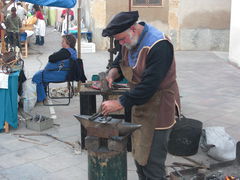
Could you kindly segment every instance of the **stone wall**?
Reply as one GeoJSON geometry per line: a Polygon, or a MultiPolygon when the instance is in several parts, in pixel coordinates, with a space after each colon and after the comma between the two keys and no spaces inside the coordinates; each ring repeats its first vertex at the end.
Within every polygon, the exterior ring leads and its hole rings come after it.
{"type": "Polygon", "coordinates": [[[239,34],[240,30],[240,24],[239,19],[240,13],[239,9],[240,5],[240,1],[238,0],[232,0],[232,4],[231,21],[230,39],[229,56],[230,61],[234,63],[235,64],[240,67],[240,38],[239,34]]]}
{"type": "MultiPolygon", "coordinates": [[[[227,0],[185,0],[163,0],[163,7],[136,7],[138,8],[131,7],[131,10],[138,10],[140,15],[139,21],[144,21],[155,26],[157,28],[170,36],[174,45],[176,50],[214,50],[227,51],[229,47],[230,11],[231,13],[231,1],[227,0]]],[[[102,38],[101,34],[103,29],[115,14],[121,11],[129,11],[129,0],[115,1],[117,0],[85,0],[89,2],[89,13],[90,21],[89,26],[93,33],[93,40],[96,44],[97,49],[107,49],[109,46],[109,38],[102,38]]]]}
{"type": "Polygon", "coordinates": [[[230,21],[231,1],[227,0],[200,0],[202,1],[196,0],[181,0],[179,8],[179,50],[214,50],[227,51],[229,46],[229,37],[230,21]]]}

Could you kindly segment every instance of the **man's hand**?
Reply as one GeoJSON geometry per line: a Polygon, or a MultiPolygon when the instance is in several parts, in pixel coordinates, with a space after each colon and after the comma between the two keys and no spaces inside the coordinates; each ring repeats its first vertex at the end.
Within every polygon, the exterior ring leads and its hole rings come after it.
{"type": "Polygon", "coordinates": [[[108,76],[106,76],[106,79],[108,83],[108,87],[111,88],[112,88],[112,83],[113,85],[114,79],[112,77],[108,76]]]}
{"type": "Polygon", "coordinates": [[[102,108],[102,114],[104,115],[108,115],[109,113],[117,111],[123,109],[123,107],[119,102],[118,100],[107,100],[109,101],[104,101],[101,106],[102,108]]]}
{"type": "Polygon", "coordinates": [[[106,77],[106,79],[108,82],[109,89],[110,88],[112,88],[112,84],[114,81],[116,79],[120,76],[118,72],[118,69],[116,68],[112,68],[108,73],[106,77]]]}

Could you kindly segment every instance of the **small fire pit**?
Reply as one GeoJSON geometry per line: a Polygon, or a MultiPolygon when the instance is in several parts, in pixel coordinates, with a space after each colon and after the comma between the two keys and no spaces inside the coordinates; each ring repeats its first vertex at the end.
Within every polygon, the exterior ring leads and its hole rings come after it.
{"type": "Polygon", "coordinates": [[[236,159],[232,161],[221,162],[212,164],[207,168],[205,168],[195,167],[183,170],[176,170],[175,172],[171,172],[170,175],[170,179],[173,180],[191,179],[192,180],[198,179],[207,180],[240,180],[240,142],[238,142],[237,145],[236,155],[236,159]]]}
{"type": "Polygon", "coordinates": [[[226,176],[224,180],[240,180],[240,177],[230,176],[226,176]]]}

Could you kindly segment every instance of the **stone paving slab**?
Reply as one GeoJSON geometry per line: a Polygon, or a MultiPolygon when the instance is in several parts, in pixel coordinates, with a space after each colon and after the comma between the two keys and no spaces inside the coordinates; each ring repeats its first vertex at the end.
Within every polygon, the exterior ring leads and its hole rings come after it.
{"type": "MultiPolygon", "coordinates": [[[[0,179],[3,180],[9,180],[7,178],[2,175],[1,174],[0,172],[0,179]]],[[[1,171],[1,167],[0,169],[1,171]]]]}
{"type": "Polygon", "coordinates": [[[75,166],[64,169],[63,170],[48,174],[48,175],[43,178],[46,180],[51,180],[55,179],[60,180],[73,179],[71,180],[77,179],[81,179],[85,180],[85,179],[87,180],[88,179],[88,175],[86,170],[81,170],[81,165],[75,165],[75,166]]]}
{"type": "Polygon", "coordinates": [[[11,180],[40,180],[44,179],[44,178],[48,173],[47,171],[43,169],[38,167],[31,163],[29,163],[20,165],[10,168],[6,169],[1,172],[4,178],[11,180]]]}
{"type": "Polygon", "coordinates": [[[38,166],[50,172],[54,172],[62,170],[69,167],[73,167],[81,162],[81,157],[83,157],[79,155],[75,155],[68,152],[60,152],[45,158],[37,161],[36,164],[38,166]]]}
{"type": "MultiPolygon", "coordinates": [[[[25,163],[37,160],[48,157],[49,155],[49,154],[41,150],[36,147],[32,147],[30,148],[26,148],[22,150],[16,151],[2,155],[1,157],[0,166],[4,168],[10,168],[19,165],[25,164],[25,163]]],[[[23,141],[22,144],[24,144],[23,141]]]]}

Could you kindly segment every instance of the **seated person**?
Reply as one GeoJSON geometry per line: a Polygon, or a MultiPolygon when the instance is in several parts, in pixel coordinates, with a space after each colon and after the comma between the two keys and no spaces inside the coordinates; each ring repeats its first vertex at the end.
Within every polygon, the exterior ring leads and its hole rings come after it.
{"type": "Polygon", "coordinates": [[[62,82],[67,80],[67,75],[69,71],[70,64],[69,59],[71,58],[74,60],[78,59],[77,58],[77,53],[75,48],[76,40],[74,36],[72,35],[63,35],[62,38],[62,49],[61,49],[57,52],[56,52],[49,56],[49,61],[44,69],[39,71],[34,75],[32,80],[37,86],[37,102],[41,102],[45,100],[46,96],[45,89],[46,91],[47,82],[62,82]]]}

